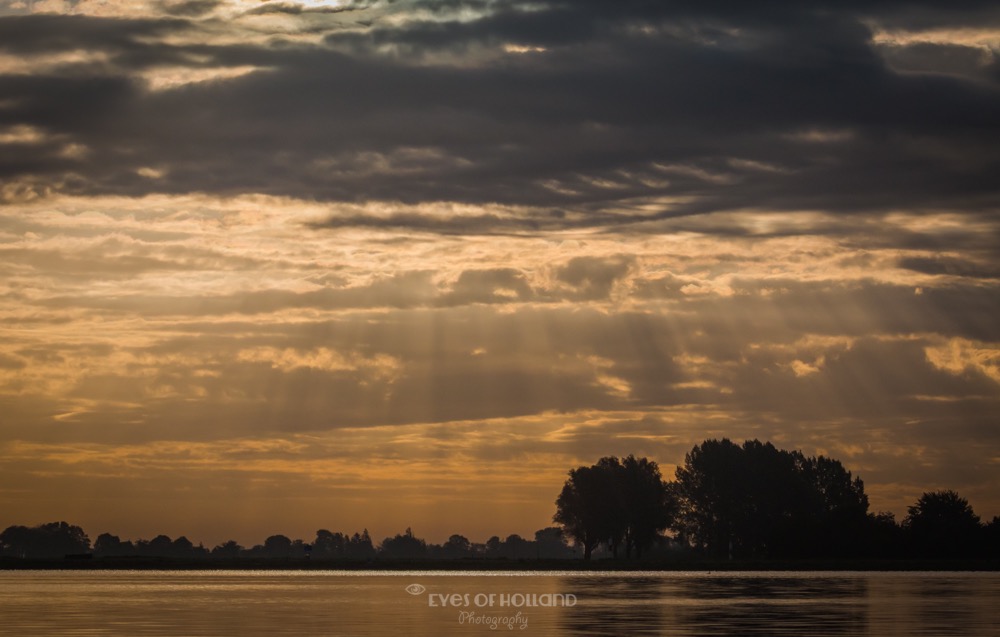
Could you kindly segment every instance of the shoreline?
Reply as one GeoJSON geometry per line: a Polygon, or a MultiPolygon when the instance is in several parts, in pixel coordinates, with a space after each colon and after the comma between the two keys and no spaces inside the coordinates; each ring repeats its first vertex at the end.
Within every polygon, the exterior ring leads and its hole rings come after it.
{"type": "Polygon", "coordinates": [[[144,557],[134,558],[0,559],[0,570],[38,570],[123,571],[146,570],[195,571],[224,570],[303,571],[384,571],[388,573],[402,571],[444,571],[527,572],[569,571],[586,572],[616,571],[627,572],[820,572],[899,572],[914,571],[993,572],[1000,571],[1000,559],[959,560],[868,559],[860,560],[623,560],[604,559],[586,562],[581,560],[487,560],[483,559],[461,560],[376,560],[366,561],[348,560],[268,559],[196,560],[144,557]]]}

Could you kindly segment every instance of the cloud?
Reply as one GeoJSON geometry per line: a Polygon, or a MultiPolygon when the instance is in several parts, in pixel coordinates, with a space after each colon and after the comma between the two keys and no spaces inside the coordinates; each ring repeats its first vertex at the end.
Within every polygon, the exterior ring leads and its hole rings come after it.
{"type": "Polygon", "coordinates": [[[528,278],[524,273],[512,268],[498,268],[486,270],[464,270],[454,283],[449,294],[444,295],[442,303],[446,305],[462,305],[472,303],[505,303],[513,301],[522,302],[530,301],[535,295],[528,278]]]}
{"type": "Polygon", "coordinates": [[[1000,278],[1000,270],[993,264],[983,264],[961,258],[947,257],[928,258],[924,257],[908,257],[900,260],[900,267],[928,274],[949,275],[963,277],[990,279],[1000,278]]]}
{"type": "Polygon", "coordinates": [[[174,1],[166,0],[161,3],[165,13],[172,15],[186,17],[196,17],[205,15],[224,5],[224,0],[188,0],[174,1]]]}
{"type": "MultiPolygon", "coordinates": [[[[995,43],[1000,17],[990,2],[788,2],[490,1],[356,2],[325,8],[299,3],[220,2],[64,3],[61,15],[5,7],[0,14],[0,452],[4,509],[46,516],[57,492],[66,508],[122,487],[133,508],[152,521],[148,493],[171,493],[219,527],[240,514],[229,501],[263,509],[291,493],[309,493],[309,505],[284,511],[304,526],[314,511],[336,510],[357,524],[430,524],[442,534],[493,484],[503,515],[545,526],[566,469],[609,453],[647,453],[668,467],[704,437],[759,438],[840,458],[865,479],[874,501],[899,512],[925,487],[960,487],[987,516],[998,509],[994,421],[1000,380],[998,175],[1000,111],[995,43]],[[524,493],[539,501],[524,513],[524,493]]],[[[100,516],[115,517],[108,498],[101,496],[100,516]]]]}
{"type": "Polygon", "coordinates": [[[603,299],[608,298],[612,291],[613,286],[627,275],[633,263],[634,259],[622,255],[610,258],[601,258],[585,256],[573,258],[555,273],[558,280],[572,287],[579,298],[586,300],[603,299]]]}
{"type": "MultiPolygon", "coordinates": [[[[219,41],[220,25],[209,20],[112,20],[81,16],[11,16],[0,19],[8,54],[38,56],[81,50],[106,52],[103,65],[68,64],[28,80],[7,77],[0,84],[8,125],[30,125],[88,149],[87,161],[43,156],[6,165],[11,182],[45,179],[64,192],[140,194],[151,192],[261,192],[338,201],[365,200],[495,202],[581,212],[581,219],[615,223],[608,211],[638,198],[670,197],[674,202],[649,211],[651,217],[740,209],[869,211],[940,208],[975,210],[995,205],[996,149],[973,131],[997,128],[999,107],[992,80],[887,67],[863,12],[847,6],[800,5],[795,10],[747,12],[734,5],[670,5],[558,3],[530,11],[517,2],[473,7],[471,19],[458,19],[459,5],[431,4],[392,9],[393,20],[327,34],[325,43],[294,46],[219,41]],[[269,69],[167,92],[144,92],[136,86],[138,74],[169,66],[194,70],[236,68],[269,69]],[[153,181],[136,176],[137,157],[156,157],[165,177],[153,181]],[[532,54],[506,53],[505,46],[544,48],[532,54]],[[201,39],[167,44],[183,33],[198,33],[201,39]],[[802,134],[816,130],[850,131],[849,135],[802,134]],[[706,183],[702,175],[725,175],[725,183],[706,183]],[[419,17],[422,6],[436,12],[433,20],[419,17]],[[689,171],[665,173],[659,166],[679,166],[689,171]]],[[[419,220],[397,217],[332,219],[331,226],[366,224],[405,227],[419,220]]],[[[259,10],[289,10],[297,6],[270,3],[259,10]]],[[[441,232],[462,232],[462,228],[439,222],[441,232]]],[[[894,5],[882,13],[904,13],[906,4],[894,5]]],[[[480,226],[499,222],[483,216],[480,226]]]]}
{"type": "Polygon", "coordinates": [[[247,15],[283,14],[298,15],[313,13],[318,14],[332,14],[356,10],[360,7],[348,5],[320,6],[308,6],[301,3],[289,2],[269,2],[253,9],[247,11],[247,15]]]}

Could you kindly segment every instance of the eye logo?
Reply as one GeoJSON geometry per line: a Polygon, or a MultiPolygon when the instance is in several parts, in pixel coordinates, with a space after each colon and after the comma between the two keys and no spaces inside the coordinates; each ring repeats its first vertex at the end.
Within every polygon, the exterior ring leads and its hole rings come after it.
{"type": "Polygon", "coordinates": [[[414,583],[409,585],[405,588],[406,592],[412,595],[418,595],[426,591],[426,587],[422,585],[414,583]]]}

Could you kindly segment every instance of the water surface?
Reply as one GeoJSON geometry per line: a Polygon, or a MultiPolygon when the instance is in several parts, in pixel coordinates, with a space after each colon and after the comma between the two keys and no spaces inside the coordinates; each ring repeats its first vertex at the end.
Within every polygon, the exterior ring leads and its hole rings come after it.
{"type": "Polygon", "coordinates": [[[519,573],[268,571],[0,571],[0,635],[252,636],[257,635],[388,635],[393,636],[482,635],[501,632],[541,635],[873,635],[1000,635],[1000,573],[820,573],[782,572],[730,573],[544,572],[519,573]]]}

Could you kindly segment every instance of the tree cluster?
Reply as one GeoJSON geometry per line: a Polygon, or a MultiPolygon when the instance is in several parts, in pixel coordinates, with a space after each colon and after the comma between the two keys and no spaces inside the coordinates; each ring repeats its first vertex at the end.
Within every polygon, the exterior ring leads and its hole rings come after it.
{"type": "Polygon", "coordinates": [[[17,525],[8,527],[0,535],[0,554],[13,557],[35,559],[61,558],[68,555],[85,554],[90,548],[90,539],[81,527],[62,522],[53,522],[33,527],[28,527],[17,525]]]}
{"type": "Polygon", "coordinates": [[[553,519],[583,548],[585,559],[590,559],[595,548],[601,543],[606,543],[616,558],[620,547],[624,547],[626,557],[630,557],[634,551],[637,557],[670,525],[675,501],[663,479],[657,464],[645,458],[638,459],[631,455],[621,460],[616,457],[604,457],[592,466],[572,470],[557,500],[557,511],[553,519]]]}
{"type": "Polygon", "coordinates": [[[567,559],[575,556],[573,549],[568,546],[560,528],[550,527],[537,531],[532,541],[513,533],[504,539],[494,536],[484,543],[473,543],[462,535],[454,534],[443,544],[433,544],[415,536],[410,528],[375,545],[366,529],[360,533],[348,534],[320,529],[311,543],[281,535],[270,535],[263,543],[247,548],[232,539],[209,549],[202,545],[195,545],[184,536],[174,539],[162,534],[150,540],[124,540],[109,533],[100,534],[91,546],[88,535],[80,528],[60,521],[35,527],[11,526],[0,534],[0,556],[27,559],[59,559],[69,556],[91,555],[96,558],[145,558],[179,560],[294,560],[365,561],[376,559],[534,559],[567,559]]]}
{"type": "Polygon", "coordinates": [[[446,542],[440,545],[427,543],[423,540],[415,537],[409,528],[403,533],[383,540],[379,548],[379,555],[387,558],[408,559],[471,559],[475,558],[520,560],[527,559],[566,559],[575,557],[575,551],[568,545],[561,529],[557,527],[549,527],[535,531],[534,540],[526,539],[517,534],[512,534],[503,539],[498,536],[492,536],[484,543],[476,543],[459,534],[452,534],[446,542]]]}
{"type": "Polygon", "coordinates": [[[861,478],[854,478],[838,461],[821,456],[808,458],[798,451],[779,450],[769,443],[748,440],[741,446],[725,439],[706,441],[692,449],[676,472],[677,514],[671,526],[681,537],[715,555],[784,557],[839,556],[856,552],[866,537],[868,501],[861,478]]]}
{"type": "Polygon", "coordinates": [[[123,541],[117,536],[106,533],[99,535],[92,550],[95,557],[149,557],[155,558],[232,560],[239,559],[303,559],[307,558],[326,559],[361,560],[370,559],[377,554],[367,530],[351,535],[320,529],[311,544],[299,539],[293,540],[282,534],[269,536],[264,543],[245,548],[233,539],[216,546],[210,550],[201,545],[195,546],[184,536],[171,540],[167,535],[160,535],[151,540],[123,541]]]}
{"type": "Polygon", "coordinates": [[[662,531],[672,530],[674,544],[709,557],[738,558],[969,558],[1000,555],[1000,518],[985,526],[966,500],[953,491],[926,492],[909,511],[901,526],[889,513],[871,514],[863,482],[836,460],[824,456],[808,457],[799,451],[786,451],[754,439],[739,445],[727,439],[712,439],[692,448],[670,482],[663,481],[656,463],[646,459],[605,457],[593,465],[572,469],[556,501],[555,519],[589,559],[596,548],[604,545],[615,558],[621,545],[627,558],[664,539],[662,531]]]}
{"type": "Polygon", "coordinates": [[[834,459],[778,449],[769,443],[752,440],[739,445],[727,439],[712,439],[692,448],[670,482],[664,479],[656,462],[634,456],[601,458],[596,464],[572,469],[557,499],[554,520],[559,526],[538,530],[532,541],[515,534],[475,544],[457,533],[438,546],[416,537],[410,528],[375,545],[367,530],[352,535],[320,529],[311,543],[277,534],[248,549],[232,540],[209,549],[182,536],[174,539],[164,535],[134,542],[103,532],[92,545],[83,529],[62,521],[31,527],[12,525],[0,533],[0,557],[19,559],[59,559],[69,556],[226,560],[247,559],[303,560],[442,559],[567,559],[582,553],[585,560],[604,551],[611,557],[639,558],[653,547],[666,545],[712,558],[1000,558],[1000,516],[984,525],[967,500],[950,490],[923,493],[899,525],[890,513],[871,513],[863,482],[834,459]]]}

